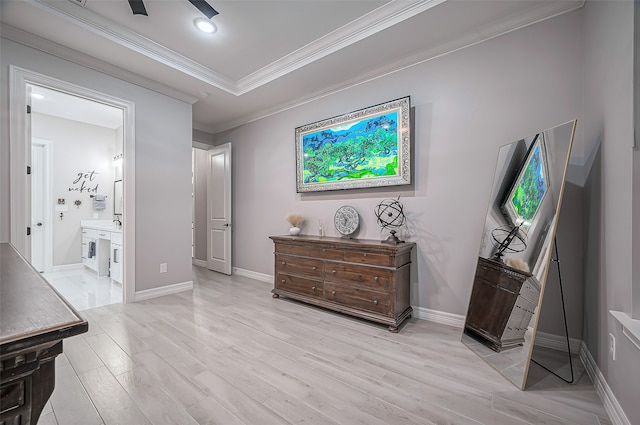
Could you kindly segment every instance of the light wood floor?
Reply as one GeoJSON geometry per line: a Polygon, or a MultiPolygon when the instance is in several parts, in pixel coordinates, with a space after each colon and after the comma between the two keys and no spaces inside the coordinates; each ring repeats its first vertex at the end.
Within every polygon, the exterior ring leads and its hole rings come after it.
{"type": "Polygon", "coordinates": [[[582,425],[610,424],[603,407],[581,364],[576,360],[577,384],[567,385],[540,370],[534,371],[535,383],[530,391],[519,391],[460,342],[461,330],[411,318],[398,334],[389,333],[385,327],[283,299],[272,299],[269,284],[241,277],[228,277],[194,267],[195,290],[128,305],[114,304],[81,312],[90,322],[89,333],[64,341],[64,354],[57,359],[57,386],[38,424],[80,425],[209,424],[238,425],[304,424],[317,425],[447,424],[464,425],[521,425],[525,424],[582,425]]]}

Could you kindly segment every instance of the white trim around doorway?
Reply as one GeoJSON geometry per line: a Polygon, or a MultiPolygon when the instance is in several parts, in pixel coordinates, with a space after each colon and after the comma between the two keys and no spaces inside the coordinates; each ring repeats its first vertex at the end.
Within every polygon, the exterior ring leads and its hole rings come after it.
{"type": "Polygon", "coordinates": [[[125,184],[123,218],[124,260],[123,299],[124,303],[133,302],[135,297],[135,145],[135,103],[18,67],[10,64],[10,162],[12,166],[10,172],[11,181],[10,186],[11,242],[21,254],[25,256],[27,218],[25,194],[29,193],[26,174],[26,166],[31,162],[27,157],[27,145],[31,143],[26,115],[27,100],[26,95],[27,84],[42,86],[109,105],[123,110],[124,134],[124,152],[123,175],[125,184]]]}

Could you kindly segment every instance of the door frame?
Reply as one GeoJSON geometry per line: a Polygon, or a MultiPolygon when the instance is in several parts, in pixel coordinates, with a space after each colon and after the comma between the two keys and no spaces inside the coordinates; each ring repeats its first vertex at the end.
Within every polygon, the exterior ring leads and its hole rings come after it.
{"type": "MultiPolygon", "coordinates": [[[[52,144],[51,140],[34,137],[31,137],[31,145],[37,144],[44,146],[44,171],[45,181],[43,189],[44,193],[44,205],[45,205],[43,218],[44,232],[43,242],[44,246],[43,269],[44,273],[53,271],[53,234],[52,230],[53,224],[51,218],[51,212],[47,206],[53,205],[52,200],[52,181],[51,176],[53,175],[52,160],[53,155],[52,150],[52,144]]],[[[31,248],[33,251],[33,242],[31,248]]]]}
{"type": "Polygon", "coordinates": [[[123,248],[124,252],[123,265],[123,303],[133,302],[135,293],[135,116],[135,104],[129,101],[22,68],[9,65],[10,89],[9,121],[10,125],[10,164],[19,164],[10,168],[10,215],[11,219],[10,242],[22,256],[29,260],[31,254],[26,249],[29,245],[29,238],[26,234],[27,220],[31,221],[30,202],[30,181],[27,177],[26,170],[31,161],[30,121],[27,117],[26,110],[28,101],[27,94],[27,85],[41,86],[112,106],[123,110],[123,177],[124,183],[123,216],[123,248]]]}

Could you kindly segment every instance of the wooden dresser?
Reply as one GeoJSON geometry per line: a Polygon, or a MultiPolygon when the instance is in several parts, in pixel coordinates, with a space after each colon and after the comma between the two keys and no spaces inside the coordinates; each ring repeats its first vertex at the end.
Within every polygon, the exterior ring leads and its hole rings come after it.
{"type": "Polygon", "coordinates": [[[397,332],[400,324],[412,314],[410,302],[410,275],[411,253],[415,243],[387,244],[373,240],[351,239],[309,236],[304,236],[272,236],[275,246],[275,264],[273,298],[284,296],[340,312],[388,325],[390,331],[397,332]]]}
{"type": "Polygon", "coordinates": [[[522,345],[525,340],[525,334],[539,301],[540,293],[540,286],[536,279],[529,273],[508,266],[503,263],[489,259],[479,257],[465,324],[465,333],[478,337],[482,340],[493,350],[499,352],[504,349],[516,346],[522,345]]]}
{"type": "Polygon", "coordinates": [[[52,289],[39,273],[28,264],[9,244],[3,243],[0,247],[0,425],[35,425],[45,404],[53,391],[55,383],[55,357],[62,353],[62,339],[88,331],[88,323],[52,289]]]}

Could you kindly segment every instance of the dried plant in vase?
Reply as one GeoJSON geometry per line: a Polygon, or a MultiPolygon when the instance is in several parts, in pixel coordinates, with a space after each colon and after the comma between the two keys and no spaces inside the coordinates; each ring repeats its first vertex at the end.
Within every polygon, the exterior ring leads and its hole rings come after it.
{"type": "Polygon", "coordinates": [[[293,214],[289,214],[286,218],[290,225],[291,226],[289,230],[291,235],[298,235],[300,232],[300,225],[304,222],[305,218],[302,214],[295,213],[293,214]]]}

